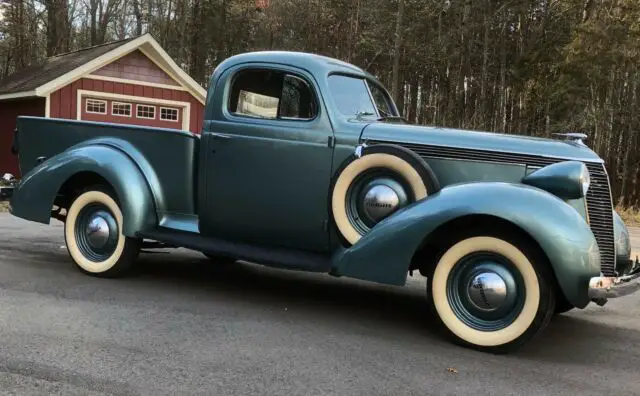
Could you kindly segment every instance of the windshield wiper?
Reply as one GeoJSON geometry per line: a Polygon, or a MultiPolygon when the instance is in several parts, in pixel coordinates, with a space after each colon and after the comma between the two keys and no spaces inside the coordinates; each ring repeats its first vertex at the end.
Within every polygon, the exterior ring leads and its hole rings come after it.
{"type": "Polygon", "coordinates": [[[396,121],[401,121],[405,123],[409,123],[409,121],[403,117],[399,116],[385,116],[377,118],[377,121],[387,121],[391,120],[396,121]]]}
{"type": "Polygon", "coordinates": [[[358,112],[354,115],[358,118],[359,118],[363,116],[373,116],[377,115],[371,112],[361,111],[363,112],[358,112]]]}
{"type": "MultiPolygon", "coordinates": [[[[391,116],[387,115],[385,116],[378,117],[377,116],[376,121],[401,121],[405,123],[410,123],[406,119],[400,116],[391,116]]],[[[357,113],[356,114],[356,118],[360,119],[361,117],[366,116],[375,116],[377,115],[371,112],[359,112],[357,113]]],[[[381,112],[385,114],[387,113],[383,112],[381,112]]]]}

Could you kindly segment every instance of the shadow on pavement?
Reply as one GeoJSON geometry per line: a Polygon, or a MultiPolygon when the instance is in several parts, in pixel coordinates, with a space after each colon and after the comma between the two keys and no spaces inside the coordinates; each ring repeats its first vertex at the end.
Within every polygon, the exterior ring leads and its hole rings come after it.
{"type": "MultiPolygon", "coordinates": [[[[240,300],[264,309],[287,307],[289,313],[295,315],[295,320],[305,320],[316,321],[328,318],[334,321],[344,320],[345,324],[355,321],[368,326],[385,328],[380,337],[405,337],[421,344],[425,349],[446,346],[447,341],[437,330],[427,311],[424,286],[407,288],[385,286],[324,275],[274,270],[241,262],[234,264],[221,264],[205,259],[192,258],[185,260],[156,260],[153,254],[141,259],[141,277],[149,280],[191,287],[201,291],[206,290],[223,299],[240,300]]],[[[546,330],[515,354],[512,358],[545,362],[560,362],[584,365],[602,364],[610,368],[620,365],[623,370],[631,360],[640,365],[640,357],[637,352],[627,350],[629,345],[640,345],[640,331],[625,329],[580,318],[580,310],[570,314],[556,316],[546,330]],[[624,359],[612,364],[610,354],[603,354],[603,350],[616,351],[626,355],[624,359]]]]}
{"type": "Polygon", "coordinates": [[[425,293],[424,289],[385,286],[343,278],[336,278],[328,275],[271,269],[254,264],[239,262],[231,264],[220,263],[208,259],[188,258],[179,260],[167,259],[167,255],[141,255],[138,279],[147,279],[155,284],[167,282],[170,287],[189,287],[196,293],[206,292],[220,300],[229,300],[247,302],[261,309],[286,308],[289,313],[296,315],[299,320],[316,320],[318,316],[331,315],[332,319],[364,322],[385,322],[386,327],[390,324],[397,327],[402,327],[422,337],[430,326],[426,309],[425,293]]]}

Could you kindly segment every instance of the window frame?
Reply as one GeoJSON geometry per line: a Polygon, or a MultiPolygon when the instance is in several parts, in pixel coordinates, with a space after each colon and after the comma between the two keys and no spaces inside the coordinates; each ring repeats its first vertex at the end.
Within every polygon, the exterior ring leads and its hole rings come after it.
{"type": "Polygon", "coordinates": [[[85,113],[90,114],[108,115],[108,107],[107,102],[106,100],[91,98],[85,98],[85,105],[84,107],[85,113]],[[104,106],[104,112],[100,112],[90,111],[88,109],[89,103],[90,101],[95,102],[102,103],[104,106]]]}
{"type": "MultiPolygon", "coordinates": [[[[226,117],[231,119],[235,118],[258,121],[267,123],[274,122],[279,124],[292,122],[297,123],[310,123],[319,120],[322,115],[321,99],[317,89],[310,79],[301,72],[288,67],[260,64],[252,64],[238,67],[230,71],[231,75],[226,81],[225,93],[223,99],[223,112],[226,117]],[[241,74],[248,71],[269,71],[282,73],[285,77],[290,76],[301,80],[307,86],[312,97],[315,113],[313,118],[297,118],[276,116],[276,118],[265,118],[231,111],[231,97],[234,87],[234,85],[241,74]]],[[[282,99],[282,88],[281,86],[278,108],[282,99]]]]}
{"type": "Polygon", "coordinates": [[[380,91],[385,98],[386,105],[389,107],[392,113],[388,116],[395,117],[400,116],[399,110],[397,108],[389,92],[382,85],[375,81],[373,81],[369,78],[365,77],[364,79],[366,87],[373,104],[378,117],[382,117],[379,111],[375,97],[371,88],[373,86],[380,91]]]}
{"type": "Polygon", "coordinates": [[[172,122],[176,122],[176,123],[180,122],[180,109],[174,107],[160,106],[159,107],[159,113],[158,111],[160,121],[172,122]],[[176,119],[170,119],[162,118],[162,112],[163,108],[165,110],[172,110],[176,112],[176,119]]]}
{"type": "Polygon", "coordinates": [[[120,117],[131,118],[133,115],[133,108],[132,103],[115,101],[112,101],[111,104],[112,104],[111,109],[111,115],[114,116],[120,117]],[[129,115],[122,114],[118,114],[114,113],[114,106],[116,105],[125,105],[129,107],[129,115]]]}
{"type": "Polygon", "coordinates": [[[154,105],[140,103],[136,103],[136,117],[137,119],[141,119],[156,120],[156,106],[154,105]],[[141,116],[139,114],[139,109],[141,106],[151,108],[153,109],[153,117],[149,117],[141,116]]]}

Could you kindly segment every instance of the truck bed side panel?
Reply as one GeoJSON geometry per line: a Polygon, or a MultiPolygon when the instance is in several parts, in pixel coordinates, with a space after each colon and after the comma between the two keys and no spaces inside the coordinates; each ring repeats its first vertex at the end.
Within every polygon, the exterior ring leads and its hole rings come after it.
{"type": "Polygon", "coordinates": [[[21,174],[24,175],[37,165],[39,156],[49,158],[64,151],[70,147],[88,140],[104,137],[113,137],[125,140],[135,147],[147,160],[157,175],[164,198],[164,213],[195,214],[195,179],[197,172],[197,159],[200,140],[198,136],[192,133],[178,130],[93,122],[32,117],[18,117],[18,144],[21,174]]]}

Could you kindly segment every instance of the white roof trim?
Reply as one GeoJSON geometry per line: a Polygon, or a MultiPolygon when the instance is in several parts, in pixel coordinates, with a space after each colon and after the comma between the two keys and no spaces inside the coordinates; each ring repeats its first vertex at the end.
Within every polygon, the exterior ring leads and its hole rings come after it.
{"type": "Polygon", "coordinates": [[[200,94],[194,96],[200,96],[204,100],[208,92],[190,76],[176,64],[171,57],[159,44],[152,36],[148,35],[148,41],[154,50],[159,54],[162,59],[168,63],[170,70],[176,74],[179,82],[183,84],[184,86],[189,87],[200,94]]]}
{"type": "Polygon", "coordinates": [[[188,91],[184,86],[180,85],[173,85],[157,83],[148,82],[140,80],[128,79],[105,76],[93,74],[90,74],[83,76],[89,79],[105,81],[116,82],[128,84],[132,84],[144,86],[154,87],[167,89],[181,91],[188,91]]]}
{"type": "Polygon", "coordinates": [[[0,100],[12,99],[25,97],[29,97],[38,96],[35,90],[31,91],[28,91],[20,92],[5,94],[0,95],[0,100]]]}
{"type": "Polygon", "coordinates": [[[184,87],[200,102],[204,105],[206,98],[206,90],[179,67],[161,47],[151,35],[147,33],[112,50],[63,75],[36,88],[31,94],[37,96],[45,96],[71,83],[132,52],[138,49],[147,56],[157,65],[184,87]],[[159,63],[166,64],[165,68],[159,63]]]}

